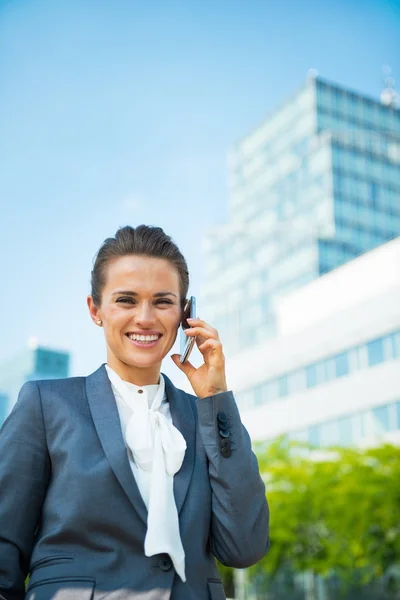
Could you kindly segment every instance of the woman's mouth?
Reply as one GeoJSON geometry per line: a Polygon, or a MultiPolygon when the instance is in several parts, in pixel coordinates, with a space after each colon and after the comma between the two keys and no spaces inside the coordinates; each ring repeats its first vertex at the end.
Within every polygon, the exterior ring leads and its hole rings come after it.
{"type": "Polygon", "coordinates": [[[156,334],[143,334],[128,333],[126,336],[134,346],[142,348],[150,348],[154,347],[162,336],[163,335],[158,333],[156,334]]]}

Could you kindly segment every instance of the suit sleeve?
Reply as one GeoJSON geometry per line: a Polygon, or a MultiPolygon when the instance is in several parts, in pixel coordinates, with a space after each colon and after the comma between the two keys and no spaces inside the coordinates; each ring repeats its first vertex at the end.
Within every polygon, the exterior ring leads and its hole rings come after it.
{"type": "Polygon", "coordinates": [[[264,484],[260,476],[257,459],[252,451],[250,439],[247,431],[241,422],[239,412],[233,394],[228,392],[196,400],[200,433],[209,463],[209,475],[212,492],[212,517],[210,537],[211,550],[221,563],[236,568],[244,568],[253,565],[265,555],[269,546],[269,511],[264,484]]]}
{"type": "Polygon", "coordinates": [[[35,382],[28,382],[22,387],[16,404],[0,431],[0,598],[7,600],[22,600],[25,596],[25,579],[28,573],[31,553],[49,478],[50,464],[47,448],[39,388],[35,382]]]}

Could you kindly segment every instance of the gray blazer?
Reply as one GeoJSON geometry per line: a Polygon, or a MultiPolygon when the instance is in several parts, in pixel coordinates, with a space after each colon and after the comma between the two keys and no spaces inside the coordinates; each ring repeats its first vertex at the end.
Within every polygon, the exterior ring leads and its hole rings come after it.
{"type": "Polygon", "coordinates": [[[224,600],[225,596],[214,558],[229,566],[242,568],[254,564],[266,554],[269,542],[269,514],[264,485],[260,477],[256,458],[252,452],[248,434],[242,423],[231,391],[200,400],[179,390],[165,377],[173,422],[186,439],[187,448],[183,464],[174,479],[174,492],[179,515],[181,536],[186,555],[186,584],[177,576],[167,553],[146,558],[144,551],[147,511],[131,470],[121,430],[117,407],[104,365],[90,376],[25,383],[16,404],[0,432],[0,599],[10,600],[224,600]],[[24,582],[28,572],[30,576],[27,593],[24,582]]]}

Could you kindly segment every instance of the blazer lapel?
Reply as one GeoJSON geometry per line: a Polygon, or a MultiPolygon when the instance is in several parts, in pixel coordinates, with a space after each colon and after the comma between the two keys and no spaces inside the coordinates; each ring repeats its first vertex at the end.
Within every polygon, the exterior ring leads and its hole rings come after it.
{"type": "Polygon", "coordinates": [[[192,475],[195,461],[196,443],[196,420],[191,400],[185,392],[176,388],[172,383],[167,376],[163,375],[165,381],[167,398],[169,402],[173,424],[181,433],[186,441],[187,447],[181,469],[174,475],[174,495],[178,513],[181,511],[188,489],[192,475]]]}
{"type": "Polygon", "coordinates": [[[86,378],[86,392],[93,420],[103,449],[111,467],[125,492],[131,501],[141,519],[147,524],[147,510],[130,467],[126,448],[122,434],[117,406],[110,382],[103,364],[98,370],[86,378]]]}

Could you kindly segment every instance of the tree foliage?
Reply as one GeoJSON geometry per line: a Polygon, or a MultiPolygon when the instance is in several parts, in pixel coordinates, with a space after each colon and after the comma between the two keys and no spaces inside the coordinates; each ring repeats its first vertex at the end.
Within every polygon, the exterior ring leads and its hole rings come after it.
{"type": "Polygon", "coordinates": [[[296,571],[310,571],[322,575],[334,574],[344,580],[350,581],[357,572],[363,585],[387,573],[388,568],[400,563],[400,448],[387,444],[374,448],[365,449],[333,448],[324,451],[313,449],[303,444],[289,443],[286,438],[280,438],[265,449],[259,448],[258,455],[260,470],[265,480],[271,515],[271,547],[266,557],[251,569],[251,574],[256,577],[262,571],[274,576],[288,561],[296,571]]]}

